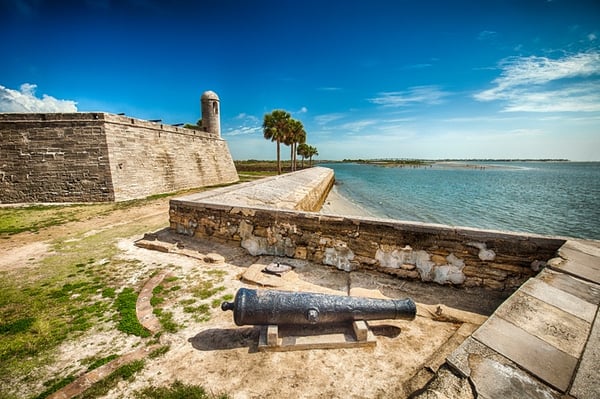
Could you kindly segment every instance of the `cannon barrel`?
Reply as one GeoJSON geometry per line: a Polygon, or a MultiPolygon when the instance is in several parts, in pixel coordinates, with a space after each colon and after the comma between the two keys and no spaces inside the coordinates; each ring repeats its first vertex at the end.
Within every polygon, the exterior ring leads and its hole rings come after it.
{"type": "Polygon", "coordinates": [[[288,325],[329,324],[366,320],[400,319],[413,320],[416,315],[416,305],[412,299],[379,299],[332,295],[316,293],[289,292],[270,290],[256,290],[241,288],[236,294],[234,302],[223,302],[221,306],[223,311],[233,310],[235,324],[239,326],[246,325],[288,325]]]}

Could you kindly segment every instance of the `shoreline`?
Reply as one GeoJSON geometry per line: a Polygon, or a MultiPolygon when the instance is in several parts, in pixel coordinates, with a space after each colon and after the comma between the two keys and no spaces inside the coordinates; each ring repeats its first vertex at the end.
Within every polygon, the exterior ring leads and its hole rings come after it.
{"type": "Polygon", "coordinates": [[[339,193],[336,186],[334,184],[318,213],[329,214],[353,216],[368,217],[376,217],[373,213],[365,209],[359,205],[351,201],[351,200],[339,193]]]}

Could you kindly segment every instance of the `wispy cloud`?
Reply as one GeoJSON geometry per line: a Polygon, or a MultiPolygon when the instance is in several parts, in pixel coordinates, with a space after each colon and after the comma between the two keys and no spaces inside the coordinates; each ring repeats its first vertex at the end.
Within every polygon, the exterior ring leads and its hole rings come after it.
{"type": "Polygon", "coordinates": [[[229,129],[222,134],[225,136],[229,136],[250,135],[255,134],[263,131],[261,126],[240,126],[240,127],[229,129]]]}
{"type": "Polygon", "coordinates": [[[259,133],[262,133],[262,124],[260,119],[255,116],[244,113],[241,113],[233,118],[235,127],[225,128],[223,134],[225,136],[236,136],[251,135],[259,133]]]}
{"type": "Polygon", "coordinates": [[[592,77],[600,75],[600,53],[595,51],[571,55],[558,59],[553,59],[535,56],[510,58],[501,62],[500,67],[502,71],[499,77],[492,81],[495,87],[475,94],[474,99],[481,101],[489,101],[500,100],[506,102],[505,111],[553,112],[562,111],[595,111],[600,110],[600,93],[598,81],[589,81],[592,77]]]}
{"type": "Polygon", "coordinates": [[[330,114],[326,114],[318,115],[314,117],[314,121],[319,125],[325,125],[337,120],[341,119],[345,117],[345,114],[341,113],[328,113],[330,114]]]}
{"type": "Polygon", "coordinates": [[[304,106],[299,109],[299,110],[291,112],[291,113],[295,115],[298,114],[303,114],[308,112],[308,111],[307,107],[304,106]]]}
{"type": "Polygon", "coordinates": [[[343,90],[339,87],[320,87],[316,89],[320,91],[331,91],[329,92],[335,91],[339,91],[343,90]]]}
{"type": "Polygon", "coordinates": [[[407,91],[385,92],[378,93],[378,97],[368,99],[369,102],[386,107],[402,107],[420,103],[429,105],[433,105],[442,103],[444,98],[450,94],[440,89],[438,86],[431,85],[429,86],[417,86],[409,88],[407,91]]]}
{"type": "Polygon", "coordinates": [[[365,119],[363,120],[358,120],[346,123],[343,124],[339,126],[340,129],[352,132],[358,132],[362,131],[365,127],[376,125],[378,121],[373,119],[365,119]]]}
{"type": "Polygon", "coordinates": [[[19,90],[10,89],[0,85],[0,112],[46,112],[50,113],[57,112],[77,112],[76,102],[69,100],[61,100],[45,94],[40,98],[36,97],[35,93],[36,85],[34,84],[25,83],[20,86],[19,90]]]}
{"type": "Polygon", "coordinates": [[[249,115],[245,113],[240,113],[233,119],[247,121],[258,123],[261,121],[258,118],[252,115],[249,115]]]}
{"type": "Polygon", "coordinates": [[[498,37],[498,33],[495,31],[488,30],[484,30],[478,34],[477,39],[481,41],[492,40],[498,37]]]}

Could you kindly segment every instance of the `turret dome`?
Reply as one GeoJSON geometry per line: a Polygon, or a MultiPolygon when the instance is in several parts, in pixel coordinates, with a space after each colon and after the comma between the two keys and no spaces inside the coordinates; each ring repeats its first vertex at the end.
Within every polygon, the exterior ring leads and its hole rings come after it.
{"type": "Polygon", "coordinates": [[[204,92],[201,97],[201,100],[217,100],[218,102],[219,98],[218,95],[213,91],[209,91],[211,90],[204,92]]]}

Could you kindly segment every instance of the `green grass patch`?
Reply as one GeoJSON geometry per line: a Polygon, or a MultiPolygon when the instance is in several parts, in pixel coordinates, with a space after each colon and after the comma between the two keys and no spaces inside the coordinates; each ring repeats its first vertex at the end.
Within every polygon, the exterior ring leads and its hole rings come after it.
{"type": "Polygon", "coordinates": [[[119,331],[129,334],[135,335],[143,338],[148,337],[151,335],[149,331],[142,326],[139,322],[136,315],[136,303],[138,295],[134,291],[132,288],[125,288],[119,293],[115,302],[115,305],[120,316],[120,319],[117,327],[119,331]]]}
{"type": "Polygon", "coordinates": [[[166,353],[170,350],[170,346],[169,345],[165,345],[152,351],[148,356],[151,359],[159,357],[166,353]]]}
{"type": "Polygon", "coordinates": [[[105,378],[93,385],[81,394],[75,397],[77,399],[88,399],[97,398],[105,395],[121,381],[132,381],[135,374],[143,369],[145,364],[144,360],[138,360],[125,364],[114,371],[105,378]]]}
{"type": "Polygon", "coordinates": [[[183,311],[186,313],[194,313],[207,314],[210,310],[209,306],[205,304],[201,304],[197,306],[184,306],[183,311]]]}
{"type": "Polygon", "coordinates": [[[173,320],[173,313],[159,308],[155,308],[153,313],[156,315],[164,331],[168,332],[173,333],[177,332],[181,327],[173,320]]]}
{"type": "Polygon", "coordinates": [[[38,395],[33,397],[32,399],[42,399],[46,398],[52,394],[63,388],[68,385],[72,382],[75,381],[76,377],[71,375],[61,379],[54,379],[43,384],[49,388],[46,389],[38,395]]]}
{"type": "Polygon", "coordinates": [[[106,357],[94,360],[90,359],[92,361],[91,362],[88,367],[86,372],[88,372],[98,368],[106,364],[107,364],[113,360],[117,359],[120,356],[116,354],[113,354],[106,357]]]}
{"type": "Polygon", "coordinates": [[[220,307],[221,303],[227,301],[231,301],[234,299],[233,295],[229,294],[226,294],[219,298],[213,299],[211,303],[211,307],[214,308],[220,307]]]}
{"type": "Polygon", "coordinates": [[[201,299],[207,299],[221,291],[225,290],[225,287],[221,286],[215,287],[213,281],[200,281],[196,286],[191,289],[192,295],[201,299]]]}
{"type": "Polygon", "coordinates": [[[204,274],[221,279],[226,275],[227,275],[227,272],[223,270],[215,269],[204,270],[204,274]]]}
{"type": "Polygon", "coordinates": [[[15,321],[4,324],[0,324],[0,334],[15,334],[25,332],[29,330],[33,325],[36,319],[32,317],[26,317],[28,318],[23,318],[15,320],[15,321]]]}
{"type": "Polygon", "coordinates": [[[152,307],[155,307],[163,303],[164,303],[165,299],[164,297],[155,295],[150,299],[150,303],[152,307]]]}
{"type": "Polygon", "coordinates": [[[195,385],[188,385],[177,380],[167,387],[149,387],[137,392],[136,391],[135,399],[214,399],[227,399],[230,397],[225,394],[215,395],[207,393],[203,387],[195,385]]]}

